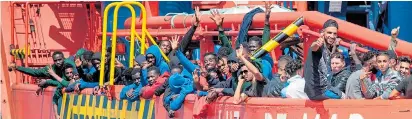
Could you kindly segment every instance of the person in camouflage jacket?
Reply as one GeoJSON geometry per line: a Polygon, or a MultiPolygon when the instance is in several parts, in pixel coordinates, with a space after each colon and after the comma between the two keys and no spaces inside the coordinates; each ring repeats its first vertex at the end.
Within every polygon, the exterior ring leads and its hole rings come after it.
{"type": "Polygon", "coordinates": [[[362,94],[368,99],[376,98],[379,99],[388,99],[389,96],[393,89],[397,88],[396,87],[402,80],[400,73],[390,68],[389,67],[389,56],[387,52],[380,52],[377,56],[377,65],[378,69],[382,72],[382,76],[373,81],[369,80],[365,80],[368,75],[372,72],[366,72],[362,74],[361,74],[360,78],[362,83],[361,84],[362,94]]]}

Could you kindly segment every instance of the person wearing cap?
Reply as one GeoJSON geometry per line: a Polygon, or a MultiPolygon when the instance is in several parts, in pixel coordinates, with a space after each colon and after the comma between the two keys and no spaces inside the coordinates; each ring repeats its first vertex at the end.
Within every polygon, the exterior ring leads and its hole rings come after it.
{"type": "Polygon", "coordinates": [[[182,106],[186,96],[194,91],[193,88],[193,84],[192,80],[186,77],[185,77],[181,74],[179,74],[175,73],[169,77],[168,81],[171,92],[169,95],[165,95],[165,96],[163,99],[166,109],[169,114],[169,117],[172,118],[174,117],[174,112],[181,108],[181,106],[182,106]]]}
{"type": "Polygon", "coordinates": [[[390,68],[389,67],[390,63],[389,58],[390,57],[388,53],[389,52],[381,51],[377,56],[377,67],[382,74],[383,75],[379,77],[375,80],[373,81],[367,80],[366,81],[364,77],[365,77],[371,73],[372,72],[365,72],[360,76],[362,93],[365,97],[365,98],[370,99],[374,98],[379,99],[388,99],[390,94],[402,80],[400,73],[390,68]]]}

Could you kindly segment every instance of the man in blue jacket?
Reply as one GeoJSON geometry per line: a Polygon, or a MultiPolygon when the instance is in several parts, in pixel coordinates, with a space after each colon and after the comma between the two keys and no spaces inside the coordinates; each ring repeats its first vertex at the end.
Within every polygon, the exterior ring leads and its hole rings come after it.
{"type": "Polygon", "coordinates": [[[193,85],[193,81],[191,79],[187,78],[180,74],[173,74],[173,75],[169,77],[168,81],[169,85],[170,90],[171,88],[171,92],[169,95],[165,96],[164,100],[163,100],[167,108],[165,109],[168,111],[170,119],[174,117],[174,112],[181,108],[181,106],[182,106],[186,96],[194,91],[193,85]]]}
{"type": "Polygon", "coordinates": [[[160,73],[162,74],[167,71],[168,72],[169,72],[169,68],[168,64],[164,61],[162,56],[160,52],[160,50],[158,46],[153,45],[149,47],[145,55],[146,57],[146,61],[147,59],[148,66],[155,66],[159,68],[160,69],[160,73]]]}
{"type": "Polygon", "coordinates": [[[129,68],[122,74],[125,76],[126,80],[126,86],[124,87],[123,88],[120,93],[120,99],[127,99],[127,100],[132,102],[133,101],[139,100],[139,96],[140,90],[143,86],[147,84],[147,82],[143,80],[141,82],[141,69],[137,68],[129,68]]]}

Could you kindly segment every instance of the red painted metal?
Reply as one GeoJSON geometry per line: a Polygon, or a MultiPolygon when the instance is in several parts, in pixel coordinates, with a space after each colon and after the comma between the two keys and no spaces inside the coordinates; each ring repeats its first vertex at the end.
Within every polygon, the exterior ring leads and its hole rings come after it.
{"type": "MultiPolygon", "coordinates": [[[[349,39],[362,44],[366,44],[375,48],[382,50],[387,49],[388,45],[390,41],[390,36],[370,30],[366,28],[323,14],[318,12],[312,11],[308,11],[304,12],[279,12],[271,13],[271,16],[283,16],[281,17],[271,17],[270,20],[271,23],[276,23],[278,27],[282,28],[290,24],[296,19],[301,16],[303,16],[305,20],[304,21],[306,25],[310,26],[311,30],[315,31],[319,31],[322,27],[324,22],[330,19],[336,20],[339,25],[338,35],[345,39],[349,39]]],[[[169,21],[164,21],[164,17],[152,17],[147,19],[147,26],[154,29],[161,28],[168,29],[171,27],[169,21]]],[[[225,17],[225,21],[223,25],[224,28],[230,28],[232,24],[236,25],[241,24],[242,20],[243,14],[226,14],[222,16],[225,17]]],[[[412,57],[412,52],[409,51],[412,44],[402,40],[398,40],[399,42],[396,51],[399,55],[407,55],[412,57]]],[[[184,20],[184,16],[176,16],[174,20],[175,28],[183,28],[185,23],[188,27],[191,23],[192,16],[188,16],[186,21],[184,20]]],[[[262,28],[264,25],[264,13],[259,13],[254,16],[251,28],[262,28]]],[[[201,15],[201,26],[209,26],[209,29],[216,29],[216,26],[213,20],[209,19],[210,15],[201,15]]],[[[130,28],[130,18],[125,21],[125,28],[130,28]]],[[[141,26],[141,22],[137,21],[136,27],[138,28],[141,26]]],[[[170,18],[168,15],[166,18],[170,18]]]]}
{"type": "MultiPolygon", "coordinates": [[[[207,110],[207,118],[215,119],[220,118],[234,118],[238,117],[245,118],[254,118],[258,119],[265,118],[287,118],[298,119],[303,117],[314,118],[317,116],[322,119],[339,118],[352,119],[355,117],[361,117],[365,119],[385,118],[408,119],[412,113],[409,111],[412,107],[410,104],[412,100],[394,100],[390,101],[384,100],[335,100],[315,101],[296,99],[266,98],[249,98],[243,103],[239,105],[233,105],[233,97],[222,96],[218,98],[207,110]]],[[[34,85],[29,85],[21,84],[19,85],[14,85],[13,90],[16,109],[16,119],[35,118],[48,118],[52,114],[51,103],[46,103],[51,101],[54,88],[46,88],[44,95],[38,96],[33,95],[38,86],[34,85]],[[30,110],[30,112],[24,112],[20,110],[30,110]]],[[[189,94],[185,99],[184,103],[180,109],[176,113],[176,118],[192,118],[193,116],[194,108],[200,108],[193,105],[198,100],[197,96],[193,94],[189,94]]],[[[167,118],[167,113],[163,106],[162,96],[154,98],[155,102],[155,112],[156,118],[167,118]]],[[[81,94],[92,94],[92,89],[82,90],[81,94]]],[[[115,86],[116,92],[121,90],[123,86],[115,86]]],[[[119,92],[117,92],[115,99],[119,99],[119,92]]]]}
{"type": "Polygon", "coordinates": [[[13,97],[11,93],[12,91],[12,90],[11,86],[13,82],[11,81],[10,74],[12,74],[8,72],[8,67],[4,64],[8,64],[7,60],[2,56],[6,56],[6,49],[3,37],[3,32],[4,31],[0,30],[1,33],[0,34],[1,35],[0,46],[1,50],[0,54],[4,59],[1,60],[2,66],[0,70],[4,73],[0,76],[2,78],[0,81],[2,83],[0,83],[2,87],[0,88],[4,89],[0,92],[2,92],[1,99],[0,101],[2,102],[2,114],[3,112],[2,118],[7,119],[14,119],[15,113],[13,110],[14,110],[14,108],[13,104],[15,104],[15,101],[11,98],[13,97]]]}
{"type": "MultiPolygon", "coordinates": [[[[152,36],[169,36],[178,35],[182,35],[186,34],[187,30],[188,29],[162,29],[158,30],[152,29],[148,29],[148,30],[152,36]]],[[[215,31],[197,31],[196,30],[195,35],[206,36],[217,36],[219,32],[215,31]]],[[[118,30],[117,32],[117,36],[130,36],[131,32],[130,33],[130,29],[126,29],[122,30],[118,30]]],[[[260,30],[249,30],[248,33],[250,35],[262,35],[264,31],[260,30]]],[[[232,31],[225,31],[225,34],[228,36],[238,36],[236,35],[240,32],[238,31],[230,30],[232,31]]],[[[282,31],[278,30],[271,30],[270,33],[272,34],[276,34],[282,31]]],[[[140,35],[141,35],[141,31],[142,30],[138,29],[135,31],[140,35]]],[[[101,32],[97,34],[98,36],[102,36],[102,34],[101,32]]],[[[108,32],[107,35],[110,36],[113,34],[108,32]]]]}

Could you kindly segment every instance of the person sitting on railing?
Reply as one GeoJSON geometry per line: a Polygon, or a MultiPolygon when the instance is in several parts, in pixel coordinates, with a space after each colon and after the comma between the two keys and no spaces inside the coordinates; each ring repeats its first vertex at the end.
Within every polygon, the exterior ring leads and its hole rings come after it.
{"type": "Polygon", "coordinates": [[[299,60],[294,60],[290,62],[285,66],[285,70],[287,74],[290,77],[287,81],[284,88],[281,91],[281,97],[286,98],[293,98],[304,99],[308,99],[308,97],[304,90],[305,81],[303,77],[302,78],[303,73],[303,69],[302,62],[299,60]]]}
{"type": "Polygon", "coordinates": [[[147,99],[151,99],[152,98],[154,94],[156,89],[163,85],[164,82],[168,79],[170,75],[169,72],[166,72],[162,74],[161,75],[159,69],[156,67],[151,67],[148,69],[143,69],[142,71],[145,76],[147,73],[147,77],[146,78],[148,82],[148,85],[144,86],[141,90],[140,96],[143,98],[147,99]]]}
{"type": "Polygon", "coordinates": [[[147,82],[141,81],[142,74],[140,68],[129,68],[123,72],[123,75],[126,80],[126,84],[121,91],[119,96],[121,100],[126,99],[131,102],[134,101],[139,100],[139,94],[142,87],[147,84],[147,82]]]}
{"type": "Polygon", "coordinates": [[[273,75],[272,80],[268,81],[267,85],[264,86],[264,90],[263,97],[281,97],[281,91],[284,87],[286,83],[286,81],[289,77],[286,72],[285,69],[287,64],[288,64],[293,60],[291,56],[287,55],[283,55],[279,58],[277,66],[278,72],[273,75]]]}
{"type": "Polygon", "coordinates": [[[338,25],[335,20],[329,19],[324,23],[321,35],[315,42],[313,42],[308,52],[304,67],[305,91],[310,99],[313,100],[338,99],[344,97],[342,92],[337,88],[332,86],[330,81],[332,78],[332,74],[330,62],[330,54],[336,52],[336,46],[339,42],[337,35],[338,25]]]}
{"type": "Polygon", "coordinates": [[[344,56],[339,52],[334,52],[336,53],[331,54],[331,67],[333,75],[332,74],[331,86],[336,88],[345,93],[346,84],[348,79],[352,72],[348,69],[351,67],[345,67],[345,65],[344,56]]]}
{"type": "Polygon", "coordinates": [[[365,75],[370,75],[371,72],[365,72],[360,76],[362,93],[365,97],[365,98],[370,99],[374,98],[379,99],[388,99],[390,94],[396,87],[402,80],[402,78],[398,72],[390,68],[389,67],[390,64],[389,59],[389,55],[386,51],[381,51],[377,56],[377,67],[379,70],[383,75],[379,77],[375,80],[374,81],[366,80],[365,75]]]}
{"type": "Polygon", "coordinates": [[[372,77],[373,74],[369,75],[365,75],[367,71],[368,72],[372,73],[376,66],[376,53],[372,51],[369,51],[362,56],[362,67],[358,70],[352,73],[349,77],[347,81],[346,87],[345,92],[346,90],[347,98],[350,99],[363,99],[365,98],[363,94],[362,94],[360,78],[365,78],[362,80],[369,81],[370,81],[372,77]]]}
{"type": "Polygon", "coordinates": [[[411,73],[410,66],[412,62],[410,58],[408,57],[410,56],[402,56],[398,58],[398,63],[396,67],[399,67],[395,69],[397,69],[397,71],[399,71],[403,79],[404,79],[410,76],[410,71],[411,73]]]}
{"type": "MultiPolygon", "coordinates": [[[[39,84],[40,87],[43,87],[36,91],[37,95],[38,94],[42,91],[42,88],[46,88],[48,86],[58,86],[60,83],[53,77],[48,73],[48,70],[49,66],[46,66],[42,68],[38,69],[26,68],[27,67],[18,66],[17,67],[15,63],[11,63],[9,66],[12,70],[16,70],[28,75],[35,77],[40,77],[51,78],[47,80],[42,79],[39,84]]],[[[73,67],[75,65],[74,62],[68,59],[65,59],[63,52],[57,51],[53,53],[52,56],[54,62],[51,66],[54,71],[58,76],[63,78],[64,80],[69,81],[70,79],[64,75],[64,64],[72,64],[73,67]]]]}
{"type": "Polygon", "coordinates": [[[246,55],[245,50],[241,44],[240,47],[237,51],[236,49],[236,54],[240,61],[244,63],[245,64],[240,66],[239,65],[240,69],[238,72],[238,83],[235,92],[233,102],[235,104],[239,104],[244,101],[247,97],[261,97],[263,92],[263,88],[267,81],[266,80],[259,69],[255,66],[257,62],[251,62],[247,59],[249,55],[246,55]]]}
{"type": "Polygon", "coordinates": [[[171,75],[169,79],[168,80],[168,84],[169,84],[168,88],[170,88],[171,92],[170,94],[164,96],[164,97],[163,101],[170,118],[173,118],[174,116],[174,112],[180,109],[183,104],[184,101],[186,96],[194,91],[193,88],[193,80],[186,77],[181,74],[176,73],[172,75],[171,75]]]}

